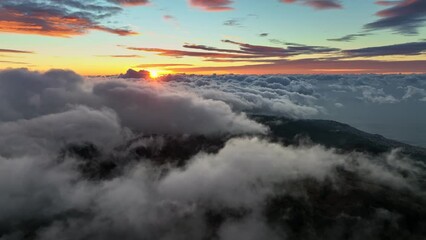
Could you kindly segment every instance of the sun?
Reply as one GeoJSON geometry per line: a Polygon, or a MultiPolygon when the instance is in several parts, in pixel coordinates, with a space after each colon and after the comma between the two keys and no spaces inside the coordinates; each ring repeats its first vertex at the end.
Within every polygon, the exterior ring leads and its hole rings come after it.
{"type": "Polygon", "coordinates": [[[156,78],[160,77],[159,76],[159,74],[157,70],[151,70],[149,71],[150,73],[150,77],[155,79],[156,78]]]}

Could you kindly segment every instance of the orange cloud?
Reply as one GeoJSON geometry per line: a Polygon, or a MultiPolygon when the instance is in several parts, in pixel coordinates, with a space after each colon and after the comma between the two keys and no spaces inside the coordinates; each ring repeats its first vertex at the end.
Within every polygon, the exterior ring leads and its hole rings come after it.
{"type": "Polygon", "coordinates": [[[232,10],[233,8],[228,6],[234,1],[228,0],[190,0],[189,2],[191,6],[196,7],[202,9],[206,11],[225,11],[232,10]]]}
{"type": "Polygon", "coordinates": [[[99,20],[117,13],[122,9],[115,5],[95,5],[85,2],[74,1],[66,2],[60,4],[54,1],[48,1],[43,4],[37,1],[30,0],[25,2],[4,0],[0,4],[0,32],[4,32],[26,34],[31,34],[60,37],[68,37],[85,34],[92,30],[97,30],[115,34],[122,36],[135,35],[136,32],[123,28],[117,28],[109,27],[99,23],[99,20]]]}

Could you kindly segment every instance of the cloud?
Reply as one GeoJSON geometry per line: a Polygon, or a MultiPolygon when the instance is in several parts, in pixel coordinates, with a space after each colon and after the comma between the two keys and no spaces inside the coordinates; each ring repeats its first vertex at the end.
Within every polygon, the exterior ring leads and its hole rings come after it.
{"type": "Polygon", "coordinates": [[[300,3],[314,8],[317,9],[323,10],[324,9],[338,9],[342,8],[342,6],[339,2],[338,0],[281,0],[281,2],[286,3],[300,3]]]}
{"type": "Polygon", "coordinates": [[[329,41],[346,42],[350,42],[358,38],[358,37],[362,37],[372,35],[368,33],[359,33],[357,34],[349,34],[339,38],[335,38],[327,39],[329,41]]]}
{"type": "Polygon", "coordinates": [[[115,146],[124,140],[125,132],[120,125],[118,118],[114,112],[106,109],[96,110],[81,106],[76,106],[64,112],[49,114],[27,120],[23,119],[17,121],[0,123],[0,132],[2,136],[0,141],[2,145],[0,149],[0,155],[5,156],[18,156],[22,154],[22,146],[26,146],[25,154],[36,153],[47,151],[58,151],[64,146],[70,143],[81,142],[90,142],[100,147],[109,148],[115,146]]]}
{"type": "MultiPolygon", "coordinates": [[[[422,55],[425,51],[425,42],[410,42],[390,45],[343,50],[335,47],[304,45],[306,44],[287,42],[275,39],[270,39],[271,43],[282,46],[257,45],[241,42],[229,40],[223,40],[221,42],[236,46],[238,48],[220,48],[206,45],[185,43],[183,48],[192,50],[186,50],[138,47],[126,47],[126,49],[147,52],[154,52],[161,56],[174,57],[178,58],[185,57],[192,57],[201,58],[205,61],[210,62],[234,63],[243,62],[248,63],[245,65],[233,65],[213,67],[195,67],[189,68],[183,67],[169,68],[178,72],[200,72],[204,73],[227,72],[259,74],[278,73],[327,73],[331,71],[338,73],[363,72],[386,73],[396,73],[401,72],[412,73],[414,72],[423,73],[424,69],[420,66],[425,62],[422,60],[407,60],[403,61],[389,60],[385,61],[377,60],[346,60],[350,58],[361,57],[375,57],[395,55],[411,56],[416,55],[422,55]],[[301,56],[297,61],[291,58],[296,56],[301,56]],[[317,57],[319,53],[324,57],[317,57]]],[[[349,41],[355,36],[348,36],[338,39],[329,39],[333,41],[349,41]]]]}
{"type": "Polygon", "coordinates": [[[71,71],[52,70],[42,74],[31,72],[25,69],[16,69],[14,70],[6,70],[0,72],[0,108],[1,112],[0,117],[0,121],[11,121],[19,119],[27,119],[55,112],[61,112],[68,104],[77,105],[84,102],[89,103],[94,103],[95,99],[83,90],[84,79],[71,71]]]}
{"type": "Polygon", "coordinates": [[[174,16],[170,15],[164,15],[163,18],[165,21],[169,21],[176,22],[177,20],[174,16]]]}
{"type": "Polygon", "coordinates": [[[388,8],[384,10],[378,12],[376,15],[380,17],[380,19],[376,21],[366,24],[364,27],[369,30],[374,30],[391,29],[398,33],[410,35],[417,34],[418,32],[418,28],[422,26],[423,22],[426,20],[425,16],[426,12],[426,2],[422,0],[402,0],[400,1],[378,1],[378,4],[381,5],[388,6],[388,8]]]}
{"type": "MultiPolygon", "coordinates": [[[[266,236],[270,239],[282,239],[283,235],[296,237],[297,233],[292,231],[292,221],[295,217],[290,210],[276,213],[288,221],[276,222],[268,212],[272,210],[268,204],[283,198],[290,200],[277,209],[294,208],[301,205],[306,212],[315,211],[316,207],[327,213],[326,218],[334,220],[337,224],[346,222],[340,215],[344,213],[352,218],[351,225],[367,222],[372,226],[377,215],[363,215],[344,210],[364,201],[363,194],[376,197],[391,193],[402,203],[396,207],[389,207],[386,213],[400,215],[404,220],[412,204],[398,194],[418,197],[422,195],[409,190],[411,177],[418,169],[410,164],[404,166],[405,176],[396,170],[404,160],[395,158],[390,154],[380,159],[392,163],[390,168],[366,156],[358,154],[342,155],[318,146],[286,147],[254,138],[237,138],[230,141],[216,154],[199,154],[189,161],[185,168],[158,169],[143,163],[138,163],[118,177],[112,179],[90,182],[80,177],[73,167],[76,159],[69,159],[65,162],[55,163],[54,159],[44,158],[36,155],[10,159],[1,158],[0,165],[2,194],[0,200],[5,207],[0,213],[0,219],[7,224],[15,222],[22,224],[8,230],[6,237],[14,236],[19,239],[30,232],[37,239],[82,239],[89,236],[93,239],[115,239],[116,235],[131,239],[197,239],[217,234],[222,240],[245,236],[249,239],[266,236]],[[337,198],[332,211],[324,205],[313,189],[324,189],[323,195],[337,198]],[[352,186],[338,172],[344,171],[362,179],[362,185],[352,186]],[[345,196],[357,196],[342,209],[339,204],[345,196]],[[24,223],[31,220],[35,222],[31,229],[24,223]],[[12,176],[15,181],[9,181],[12,176]]],[[[336,235],[334,225],[314,229],[302,224],[300,229],[336,235]]],[[[382,233],[383,227],[376,222],[373,228],[366,228],[369,234],[382,233]]],[[[346,230],[354,236],[363,235],[356,226],[346,230]]],[[[405,228],[400,221],[395,221],[395,229],[405,228]]],[[[312,221],[312,216],[302,215],[306,221],[312,221]]],[[[413,226],[411,234],[416,235],[417,228],[413,226]]],[[[399,231],[393,234],[404,234],[399,231]]],[[[380,200],[376,205],[381,206],[380,200]]]]}
{"type": "Polygon", "coordinates": [[[426,61],[422,60],[387,61],[373,60],[359,60],[317,59],[286,60],[250,59],[216,59],[212,60],[208,59],[208,61],[212,61],[227,62],[231,63],[236,62],[245,62],[248,64],[242,65],[233,65],[208,67],[201,67],[169,68],[175,72],[184,72],[210,74],[215,73],[227,73],[231,72],[237,74],[336,74],[365,73],[417,73],[421,74],[425,73],[424,67],[426,61]]]}
{"type": "Polygon", "coordinates": [[[406,100],[418,96],[420,101],[426,101],[426,89],[421,88],[412,86],[405,86],[406,92],[402,98],[404,100],[406,100]]]}
{"type": "Polygon", "coordinates": [[[226,26],[236,26],[240,27],[242,26],[241,19],[231,19],[224,21],[223,25],[226,26]]]}
{"type": "Polygon", "coordinates": [[[130,69],[124,74],[120,74],[119,77],[122,78],[128,78],[133,79],[131,78],[138,79],[150,79],[150,72],[145,70],[136,71],[132,69],[130,69]]]}
{"type": "Polygon", "coordinates": [[[168,91],[165,89],[158,89],[140,88],[137,84],[131,85],[118,82],[99,83],[94,87],[93,93],[102,98],[106,105],[109,106],[116,111],[125,125],[132,129],[147,133],[163,133],[218,134],[253,132],[266,132],[264,127],[246,118],[244,114],[236,114],[232,112],[230,107],[222,102],[210,100],[205,100],[191,95],[168,91]]]}
{"type": "Polygon", "coordinates": [[[25,65],[30,64],[26,62],[12,61],[4,61],[0,60],[1,63],[15,64],[20,65],[25,65]]]}
{"type": "Polygon", "coordinates": [[[322,182],[332,170],[334,165],[341,161],[338,157],[314,147],[302,149],[283,148],[278,145],[272,144],[255,139],[234,139],[227,143],[225,147],[216,155],[203,155],[196,156],[192,163],[185,169],[172,171],[159,186],[160,191],[170,200],[203,202],[211,201],[213,205],[224,205],[232,208],[257,206],[273,190],[263,186],[271,186],[275,183],[310,177],[322,182]]]}
{"type": "Polygon", "coordinates": [[[239,59],[274,58],[287,58],[287,57],[305,54],[321,54],[339,51],[339,49],[335,48],[319,46],[311,46],[307,45],[286,43],[287,47],[277,47],[261,45],[256,45],[245,43],[228,40],[222,40],[222,42],[238,46],[239,50],[233,49],[228,49],[196,44],[184,44],[183,47],[203,51],[192,51],[168,49],[156,48],[125,47],[130,50],[149,52],[155,52],[162,56],[183,57],[197,57],[213,59],[239,59]]]}
{"type": "Polygon", "coordinates": [[[60,37],[68,37],[85,34],[91,30],[95,30],[107,32],[122,36],[134,35],[138,33],[126,28],[113,27],[103,24],[102,21],[111,16],[115,15],[121,11],[121,7],[117,5],[130,1],[109,1],[91,2],[76,0],[67,1],[59,0],[50,0],[42,2],[34,0],[26,1],[19,0],[15,1],[4,0],[0,4],[0,31],[5,32],[27,34],[31,34],[60,37]]]}
{"type": "Polygon", "coordinates": [[[378,56],[401,55],[419,55],[423,54],[426,50],[426,42],[425,41],[421,42],[411,42],[399,44],[390,45],[375,47],[370,47],[357,49],[347,50],[343,50],[343,53],[350,57],[371,57],[378,56]]]}
{"type": "Polygon", "coordinates": [[[12,49],[0,49],[0,52],[5,53],[10,53],[25,54],[32,54],[35,52],[31,51],[18,50],[12,49]]]}
{"type": "Polygon", "coordinates": [[[316,115],[322,109],[313,103],[316,99],[315,95],[314,86],[307,82],[299,81],[296,79],[290,79],[285,76],[256,76],[244,75],[236,76],[232,75],[214,76],[197,76],[174,75],[163,78],[170,85],[189,90],[206,99],[211,99],[227,103],[235,112],[245,112],[251,114],[256,114],[277,115],[295,118],[304,118],[316,115]]]}
{"type": "Polygon", "coordinates": [[[234,9],[228,5],[230,5],[234,2],[231,0],[188,0],[191,6],[196,7],[202,9],[206,11],[226,11],[234,9]]]}
{"type": "MultiPolygon", "coordinates": [[[[100,81],[91,82],[70,71],[53,70],[42,74],[22,69],[23,70],[7,70],[0,73],[0,121],[12,121],[20,119],[27,119],[50,114],[64,112],[77,105],[81,105],[97,110],[107,108],[116,113],[123,127],[142,132],[155,134],[167,132],[172,133],[226,134],[230,131],[235,134],[247,132],[265,132],[266,130],[263,126],[250,120],[242,113],[235,114],[230,107],[223,102],[203,99],[193,95],[166,88],[155,88],[146,81],[135,82],[123,80],[100,81]]],[[[139,74],[132,75],[134,71],[126,77],[137,77],[136,81],[141,79],[139,74]]]]}
{"type": "Polygon", "coordinates": [[[374,2],[379,5],[386,6],[396,5],[401,2],[397,0],[393,1],[381,0],[377,0],[379,1],[374,2]]]}
{"type": "Polygon", "coordinates": [[[98,57],[104,57],[119,58],[140,58],[143,56],[131,54],[120,54],[118,55],[98,55],[98,57]]]}
{"type": "Polygon", "coordinates": [[[394,96],[390,95],[386,95],[383,90],[384,89],[375,89],[374,87],[365,86],[360,87],[363,97],[361,98],[372,103],[385,104],[390,104],[398,102],[398,101],[394,96]]]}
{"type": "Polygon", "coordinates": [[[108,1],[113,2],[121,5],[128,6],[146,5],[151,1],[149,0],[110,0],[108,1]]]}
{"type": "MultiPolygon", "coordinates": [[[[368,86],[371,91],[400,98],[406,95],[404,104],[410,104],[412,96],[424,90],[423,75],[287,75],[216,75],[208,76],[186,75],[172,75],[154,82],[137,79],[122,79],[107,77],[86,79],[70,71],[54,70],[42,73],[17,69],[0,71],[0,192],[0,233],[3,239],[73,239],[185,239],[300,239],[301,233],[312,233],[313,239],[320,235],[327,239],[343,238],[349,235],[355,239],[371,236],[381,236],[389,231],[395,237],[421,238],[424,227],[424,163],[414,161],[400,154],[397,150],[381,155],[370,155],[358,152],[345,153],[313,144],[286,145],[268,140],[264,135],[265,127],[245,117],[245,112],[260,112],[264,110],[274,115],[294,115],[319,111],[321,103],[342,103],[341,111],[355,111],[354,102],[368,86]],[[177,166],[176,158],[188,148],[195,152],[177,166]],[[102,176],[94,179],[87,176],[86,171],[102,176]],[[346,91],[340,99],[334,90],[346,91]],[[159,159],[155,158],[157,151],[165,152],[159,159]],[[111,168],[116,170],[113,175],[104,174],[111,168]],[[199,150],[201,144],[206,144],[204,152],[199,150]]],[[[362,104],[365,109],[376,104],[362,104]]]]}
{"type": "Polygon", "coordinates": [[[127,47],[127,49],[131,50],[147,52],[154,52],[161,56],[180,57],[195,57],[216,58],[254,58],[258,56],[253,56],[242,54],[232,54],[217,52],[200,52],[194,51],[176,50],[172,49],[152,48],[131,47],[127,47]]]}
{"type": "Polygon", "coordinates": [[[180,25],[179,21],[178,20],[175,16],[171,15],[164,15],[163,18],[164,21],[171,23],[177,27],[181,26],[180,25]]]}
{"type": "Polygon", "coordinates": [[[141,64],[133,67],[138,68],[160,68],[177,67],[181,67],[194,66],[191,64],[184,64],[166,63],[163,63],[159,64],[141,64]]]}

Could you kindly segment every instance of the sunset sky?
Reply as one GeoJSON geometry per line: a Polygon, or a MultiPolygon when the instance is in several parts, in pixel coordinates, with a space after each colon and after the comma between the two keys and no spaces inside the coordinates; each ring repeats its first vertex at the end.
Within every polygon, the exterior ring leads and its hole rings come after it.
{"type": "Polygon", "coordinates": [[[98,75],[119,74],[130,68],[157,71],[161,74],[172,73],[195,73],[199,74],[226,73],[274,74],[279,73],[417,73],[426,71],[426,0],[379,1],[369,0],[162,0],[0,0],[0,69],[11,68],[26,68],[43,71],[54,68],[71,69],[83,75],[98,75]]]}

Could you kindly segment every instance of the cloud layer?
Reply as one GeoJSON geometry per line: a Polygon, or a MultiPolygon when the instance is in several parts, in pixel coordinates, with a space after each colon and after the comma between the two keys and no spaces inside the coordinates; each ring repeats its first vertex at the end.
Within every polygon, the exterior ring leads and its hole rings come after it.
{"type": "MultiPolygon", "coordinates": [[[[264,126],[247,118],[245,113],[258,113],[299,117],[310,116],[323,110],[317,103],[334,95],[324,92],[325,88],[348,95],[352,92],[370,104],[379,105],[410,101],[422,101],[426,94],[421,76],[382,76],[386,80],[370,76],[240,76],[236,75],[212,76],[181,75],[169,76],[157,82],[148,79],[84,78],[70,71],[56,70],[40,73],[19,69],[0,72],[0,203],[0,233],[1,239],[130,239],[288,239],[316,239],[319,233],[327,239],[341,238],[345,236],[379,238],[385,231],[394,236],[421,237],[425,225],[422,216],[426,215],[424,207],[424,163],[413,161],[395,151],[378,156],[355,152],[344,154],[337,150],[311,144],[287,146],[269,141],[264,135],[267,131],[264,126]],[[400,90],[404,96],[395,95],[390,102],[390,91],[394,85],[402,86],[403,81],[411,86],[400,90]],[[409,226],[413,219],[417,219],[417,223],[409,226]],[[186,158],[178,158],[182,153],[186,158]]],[[[342,101],[340,108],[345,108],[349,103],[342,101]]]]}
{"type": "Polygon", "coordinates": [[[230,107],[222,102],[202,99],[194,95],[181,92],[176,92],[166,88],[154,88],[146,82],[135,83],[123,80],[99,81],[89,82],[72,72],[68,71],[54,70],[42,74],[25,70],[8,70],[0,73],[0,96],[2,100],[0,106],[1,112],[0,121],[11,121],[32,118],[49,114],[68,111],[76,106],[82,105],[90,108],[99,109],[108,108],[115,112],[125,127],[144,132],[162,133],[162,132],[185,133],[226,134],[230,130],[234,133],[240,133],[248,131],[261,132],[265,130],[261,125],[247,119],[243,114],[236,114],[231,111],[230,107]]]}

